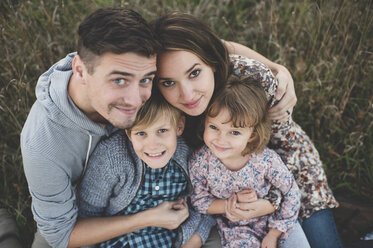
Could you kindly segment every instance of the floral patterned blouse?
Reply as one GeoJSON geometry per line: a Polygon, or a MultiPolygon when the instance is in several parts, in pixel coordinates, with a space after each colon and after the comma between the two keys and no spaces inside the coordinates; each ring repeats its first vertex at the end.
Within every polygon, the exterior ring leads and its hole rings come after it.
{"type": "Polygon", "coordinates": [[[268,232],[270,228],[274,228],[283,232],[282,240],[288,236],[290,230],[294,227],[297,220],[300,203],[300,192],[292,174],[286,167],[279,156],[273,150],[266,148],[260,153],[252,153],[246,165],[238,171],[232,171],[226,168],[207,146],[203,146],[201,149],[195,152],[189,162],[189,169],[191,181],[194,186],[194,192],[191,197],[192,205],[200,212],[206,214],[208,208],[215,199],[226,199],[236,193],[246,189],[254,189],[258,197],[261,198],[267,194],[272,186],[280,190],[283,196],[282,202],[279,210],[273,214],[247,220],[243,220],[235,223],[230,221],[223,215],[215,215],[223,247],[260,247],[261,241],[268,232]]]}
{"type": "MultiPolygon", "coordinates": [[[[328,208],[334,208],[339,205],[327,183],[327,178],[317,150],[311,140],[298,124],[293,121],[291,115],[287,119],[281,122],[277,121],[272,121],[272,129],[269,147],[275,150],[280,156],[282,160],[294,176],[301,193],[301,207],[299,215],[302,219],[308,218],[316,211],[328,208]]],[[[232,72],[237,75],[252,75],[261,81],[269,102],[269,107],[273,106],[277,103],[274,96],[278,85],[278,82],[268,67],[257,61],[237,55],[230,55],[231,60],[232,72]]]]}

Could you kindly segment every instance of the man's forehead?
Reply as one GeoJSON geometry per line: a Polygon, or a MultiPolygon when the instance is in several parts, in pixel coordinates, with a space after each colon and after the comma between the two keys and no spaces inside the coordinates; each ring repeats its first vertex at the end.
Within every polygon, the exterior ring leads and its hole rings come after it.
{"type": "Polygon", "coordinates": [[[140,55],[135,53],[129,52],[130,53],[119,54],[109,53],[105,53],[102,57],[102,62],[107,63],[115,67],[115,66],[123,68],[127,70],[150,72],[151,71],[156,70],[156,55],[149,57],[143,56],[145,55],[140,55]]]}

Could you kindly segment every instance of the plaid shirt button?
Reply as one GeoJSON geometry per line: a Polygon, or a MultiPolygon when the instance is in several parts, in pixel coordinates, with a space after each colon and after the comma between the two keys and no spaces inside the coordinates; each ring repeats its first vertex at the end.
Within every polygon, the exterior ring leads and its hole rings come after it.
{"type": "Polygon", "coordinates": [[[157,191],[161,188],[158,186],[159,185],[155,186],[155,190],[157,190],[157,191]]]}

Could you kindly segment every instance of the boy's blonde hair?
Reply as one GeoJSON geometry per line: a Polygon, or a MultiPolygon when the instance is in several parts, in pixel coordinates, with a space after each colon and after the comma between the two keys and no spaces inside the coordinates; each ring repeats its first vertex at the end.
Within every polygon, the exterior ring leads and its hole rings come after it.
{"type": "Polygon", "coordinates": [[[225,86],[216,94],[206,112],[207,116],[212,117],[216,117],[224,108],[230,113],[230,119],[226,122],[232,122],[233,126],[242,128],[249,127],[253,127],[253,135],[242,153],[243,156],[250,153],[257,152],[261,152],[268,143],[270,138],[270,124],[268,116],[268,102],[264,90],[258,81],[252,76],[246,76],[238,77],[232,74],[228,79],[228,80],[225,86]]]}
{"type": "Polygon", "coordinates": [[[151,125],[161,118],[169,118],[172,124],[177,128],[180,121],[182,115],[181,111],[169,104],[159,92],[152,92],[151,96],[139,110],[136,116],[134,123],[131,127],[126,129],[129,135],[135,126],[140,126],[146,127],[151,125]]]}

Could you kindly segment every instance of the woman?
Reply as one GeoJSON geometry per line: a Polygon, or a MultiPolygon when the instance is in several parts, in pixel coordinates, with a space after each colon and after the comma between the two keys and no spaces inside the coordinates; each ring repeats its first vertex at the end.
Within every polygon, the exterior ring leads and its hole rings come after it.
{"type": "MultiPolygon", "coordinates": [[[[201,144],[196,141],[196,130],[211,99],[226,81],[230,72],[238,75],[249,74],[255,74],[261,81],[266,91],[271,106],[272,134],[270,145],[280,156],[295,177],[302,194],[300,217],[304,231],[312,247],[344,247],[339,237],[330,208],[336,208],[338,204],[328,186],[326,176],[317,151],[309,138],[304,132],[291,118],[291,112],[296,101],[293,84],[290,73],[285,68],[266,59],[262,56],[243,46],[235,43],[222,41],[203,23],[190,15],[181,13],[170,13],[154,21],[153,26],[163,47],[158,56],[158,88],[169,103],[183,111],[187,116],[187,125],[184,135],[190,144],[197,147],[201,144]],[[263,62],[276,74],[277,80],[273,75],[263,64],[238,56],[229,56],[228,52],[241,54],[263,62]],[[286,93],[282,96],[284,89],[286,89],[286,93]],[[281,82],[278,87],[277,79],[281,82]]],[[[257,209],[256,216],[261,216],[269,213],[274,210],[271,204],[275,206],[281,204],[269,195],[268,200],[257,201],[255,206],[247,207],[257,209]]]]}

